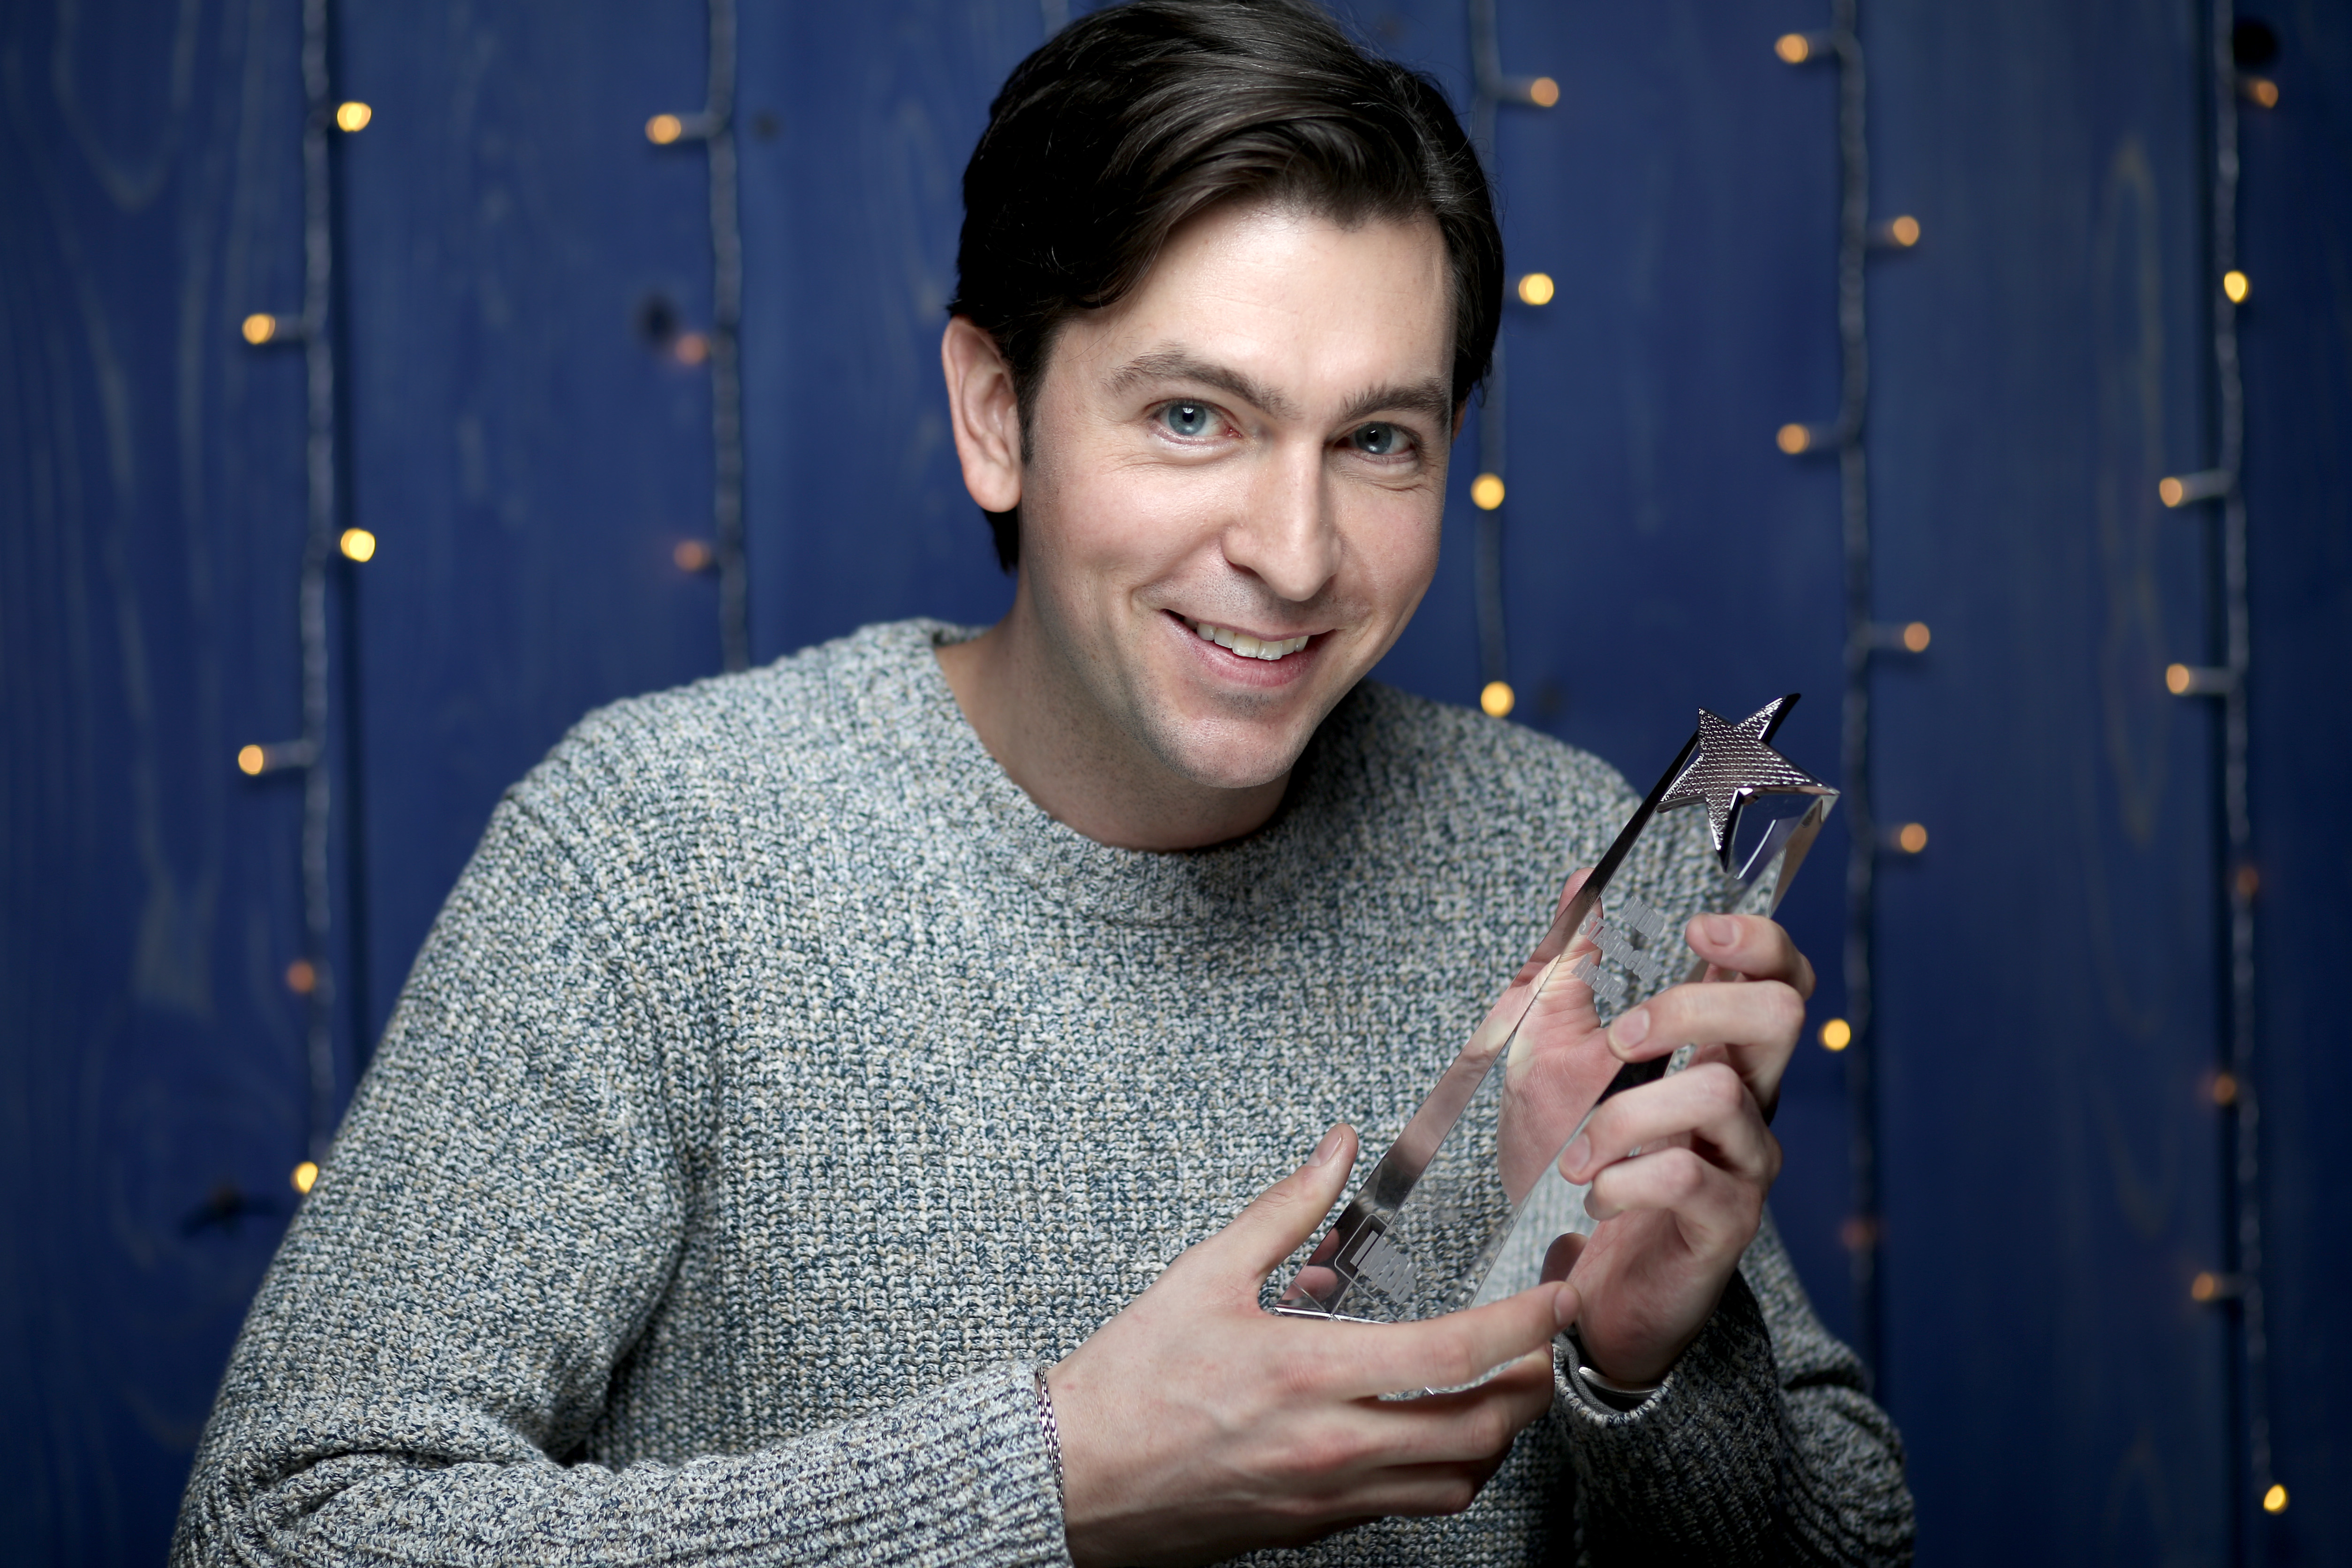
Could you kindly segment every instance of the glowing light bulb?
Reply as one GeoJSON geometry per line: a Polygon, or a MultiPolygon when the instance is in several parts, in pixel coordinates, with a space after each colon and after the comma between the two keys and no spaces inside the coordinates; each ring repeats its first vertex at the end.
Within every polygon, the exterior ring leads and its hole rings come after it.
{"type": "Polygon", "coordinates": [[[1914,855],[1921,853],[1927,846],[1929,834],[1923,825],[1915,822],[1903,825],[1896,833],[1896,844],[1905,854],[1914,855]]]}
{"type": "Polygon", "coordinates": [[[236,755],[236,763],[241,773],[248,776],[257,776],[263,772],[267,763],[267,759],[264,748],[257,744],[248,744],[240,748],[236,755]]]}
{"type": "Polygon", "coordinates": [[[314,965],[307,959],[296,959],[288,965],[283,978],[289,992],[301,995],[309,995],[316,989],[317,973],[314,965]]]}
{"type": "Polygon", "coordinates": [[[352,100],[339,104],[334,112],[334,119],[338,127],[345,132],[356,132],[367,127],[372,122],[373,113],[371,106],[363,102],[352,100]]]}
{"type": "Polygon", "coordinates": [[[2187,695],[2194,684],[2193,673],[2186,664],[2175,663],[2168,666],[2165,674],[2165,681],[2168,690],[2175,695],[2187,695]]]}
{"type": "Polygon", "coordinates": [[[709,353],[709,340],[704,333],[694,331],[679,333],[672,347],[672,353],[679,363],[691,366],[699,365],[708,360],[709,353]]]}
{"type": "Polygon", "coordinates": [[[1492,473],[1482,473],[1475,479],[1470,492],[1474,505],[1481,510],[1493,510],[1502,506],[1506,493],[1506,488],[1501,477],[1492,473]]]}
{"type": "Polygon", "coordinates": [[[2242,90],[2246,98],[2260,107],[2266,109],[2275,108],[2279,100],[2279,89],[2275,82],[2268,79],[2258,77],[2247,77],[2242,83],[2242,90]]]}
{"type": "Polygon", "coordinates": [[[1538,77],[1528,85],[1528,94],[1529,100],[1536,106],[1548,109],[1556,106],[1560,97],[1560,89],[1556,80],[1549,77],[1538,77]]]}
{"type": "Polygon", "coordinates": [[[2273,1483],[2264,1493],[2261,1503],[2265,1512],[2275,1514],[2283,1512],[2288,1505],[2288,1491],[2282,1483],[2273,1483]]]}
{"type": "Polygon", "coordinates": [[[684,133],[683,121],[677,114],[662,113],[650,118],[646,124],[646,134],[648,141],[656,145],[669,145],[678,141],[684,133]]]}
{"type": "Polygon", "coordinates": [[[1783,453],[1793,456],[1805,452],[1811,444],[1811,433],[1803,424],[1790,423],[1780,427],[1776,434],[1776,444],[1783,453]]]}
{"type": "Polygon", "coordinates": [[[1819,1038],[1823,1047],[1832,1053],[1843,1051],[1852,1043],[1853,1032],[1851,1025],[1845,1019],[1833,1017],[1824,1022],[1820,1030],[1819,1038]]]}
{"type": "Polygon", "coordinates": [[[1532,306],[1541,306],[1549,303],[1555,297],[1556,288],[1553,279],[1548,274],[1541,272],[1531,272],[1520,278],[1517,289],[1517,296],[1523,302],[1532,306]]]}
{"type": "Polygon", "coordinates": [[[1887,227],[1887,235],[1894,244],[1905,249],[1917,245],[1921,233],[1920,225],[1915,216],[1905,215],[1893,219],[1887,227]]]}
{"type": "Polygon", "coordinates": [[[2238,1095],[2239,1086],[2234,1075],[2225,1070],[2215,1074],[2210,1089],[2210,1097],[2214,1104],[2221,1107],[2227,1107],[2234,1104],[2238,1095]]]}
{"type": "Polygon", "coordinates": [[[1916,654],[1924,652],[1930,645],[1932,634],[1928,626],[1923,622],[1912,622],[1904,626],[1901,635],[1902,645],[1906,651],[1916,654]]]}
{"type": "Polygon", "coordinates": [[[313,1162],[306,1160],[299,1163],[293,1170],[290,1176],[291,1184],[298,1193],[306,1195],[314,1186],[319,1175],[319,1166],[313,1162]]]}
{"type": "Polygon", "coordinates": [[[2167,477],[2159,481],[2158,489],[2160,501],[2168,508],[2177,508],[2181,505],[2186,498],[2186,488],[2181,479],[2176,477],[2167,477]]]}
{"type": "Polygon", "coordinates": [[[708,571],[715,563],[715,553],[710,545],[700,540],[686,540],[678,542],[673,549],[673,561],[679,570],[691,574],[708,571]]]}
{"type": "Polygon", "coordinates": [[[1795,65],[1804,63],[1811,57],[1811,45],[1802,34],[1790,33],[1781,36],[1774,42],[1774,52],[1785,64],[1795,65]]]}
{"type": "Polygon", "coordinates": [[[1514,689],[1506,681],[1495,680],[1487,683],[1482,689],[1480,696],[1480,706],[1488,716],[1498,719],[1507,717],[1513,710],[1516,701],[1514,689]]]}
{"type": "Polygon", "coordinates": [[[340,552],[347,558],[356,563],[366,563],[373,557],[377,549],[377,538],[370,531],[360,527],[344,530],[339,540],[340,552]]]}
{"type": "Polygon", "coordinates": [[[2221,282],[2224,293],[2233,304],[2244,303],[2250,291],[2250,280],[2242,270],[2233,268],[2224,273],[2221,282]]]}
{"type": "Polygon", "coordinates": [[[241,324],[242,337],[250,344],[257,345],[268,342],[277,335],[278,326],[276,318],[268,313],[257,312],[246,316],[241,324]]]}
{"type": "Polygon", "coordinates": [[[2190,1288],[2190,1294],[2193,1300],[2201,1302],[2210,1302],[2221,1293],[2221,1284],[2217,1276],[2209,1271],[2201,1271],[2194,1277],[2190,1288]]]}

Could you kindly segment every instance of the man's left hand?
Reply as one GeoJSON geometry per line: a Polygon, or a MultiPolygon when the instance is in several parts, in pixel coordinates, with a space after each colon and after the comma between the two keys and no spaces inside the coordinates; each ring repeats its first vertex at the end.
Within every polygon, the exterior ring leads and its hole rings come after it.
{"type": "Polygon", "coordinates": [[[1686,1069],[1606,1100],[1559,1158],[1564,1178],[1591,1184],[1587,1210],[1601,1223],[1577,1257],[1569,1277],[1582,1293],[1578,1331],[1593,1366],[1612,1382],[1640,1385],[1658,1382],[1703,1329],[1761,1221],[1764,1201],[1782,1165],[1781,1150],[1769,1125],[1814,984],[1811,966],[1777,922],[1753,916],[1709,915],[1693,919],[1685,934],[1709,966],[1704,979],[1671,988],[1616,1018],[1606,1030],[1607,1047],[1620,1062],[1666,1057],[1687,1041],[1697,1047],[1686,1069]]]}

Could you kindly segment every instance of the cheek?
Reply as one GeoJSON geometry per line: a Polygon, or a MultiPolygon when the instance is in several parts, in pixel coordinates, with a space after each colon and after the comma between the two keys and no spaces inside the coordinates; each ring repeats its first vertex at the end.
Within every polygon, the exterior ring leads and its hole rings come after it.
{"type": "Polygon", "coordinates": [[[1359,554],[1364,564],[1367,585],[1381,603],[1401,614],[1409,614],[1431,584],[1438,563],[1442,531],[1442,511],[1418,504],[1410,508],[1397,508],[1360,535],[1359,554]]]}
{"type": "Polygon", "coordinates": [[[1233,508],[1232,486],[1199,473],[1178,472],[1158,465],[1122,461],[1111,454],[1099,462],[1055,476],[1046,485],[1045,528],[1054,537],[1047,550],[1056,563],[1109,589],[1155,580],[1182,566],[1206,547],[1213,547],[1233,508]]]}

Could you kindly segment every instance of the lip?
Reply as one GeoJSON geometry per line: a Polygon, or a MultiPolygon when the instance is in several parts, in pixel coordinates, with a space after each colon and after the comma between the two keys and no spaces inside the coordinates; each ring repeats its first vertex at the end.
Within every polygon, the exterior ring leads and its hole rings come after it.
{"type": "MultiPolygon", "coordinates": [[[[1258,690],[1275,690],[1289,686],[1303,679],[1318,661],[1329,635],[1328,631],[1309,633],[1307,647],[1274,661],[1237,654],[1200,636],[1186,618],[1175,611],[1162,611],[1163,619],[1173,636],[1178,637],[1202,668],[1222,684],[1237,685],[1258,690]]],[[[1285,640],[1280,637],[1270,637],[1244,627],[1231,627],[1265,641],[1285,640]]],[[[1288,637],[1303,635],[1294,631],[1288,637]]]]}

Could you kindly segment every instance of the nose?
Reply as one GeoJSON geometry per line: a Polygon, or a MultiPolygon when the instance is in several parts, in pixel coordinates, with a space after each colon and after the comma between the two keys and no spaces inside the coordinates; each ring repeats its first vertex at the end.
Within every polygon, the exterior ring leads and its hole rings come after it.
{"type": "Polygon", "coordinates": [[[1261,466],[1246,499],[1244,514],[1226,529],[1222,543],[1229,564],[1258,579],[1272,595],[1286,602],[1305,603],[1317,597],[1338,574],[1342,550],[1318,443],[1301,442],[1261,466]]]}

